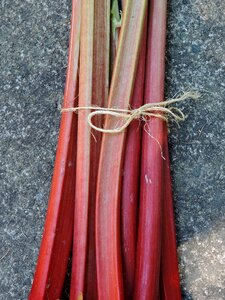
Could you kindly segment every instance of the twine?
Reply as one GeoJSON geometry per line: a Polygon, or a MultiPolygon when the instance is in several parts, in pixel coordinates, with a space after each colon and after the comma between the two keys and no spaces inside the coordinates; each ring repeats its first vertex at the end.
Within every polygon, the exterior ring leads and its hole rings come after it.
{"type": "Polygon", "coordinates": [[[136,120],[140,120],[146,122],[150,117],[155,117],[163,121],[168,122],[169,117],[177,122],[185,120],[185,116],[181,109],[174,107],[166,107],[169,105],[180,102],[184,101],[189,98],[195,100],[199,98],[201,94],[194,92],[187,92],[177,98],[171,99],[165,101],[153,103],[148,103],[136,109],[128,109],[110,108],[106,108],[94,106],[77,107],[65,108],[61,109],[61,113],[70,112],[76,112],[82,110],[86,110],[93,111],[88,113],[87,121],[90,127],[97,131],[104,133],[116,134],[122,132],[129,126],[132,121],[136,120]],[[105,116],[108,115],[114,117],[119,118],[124,120],[124,124],[112,129],[107,129],[99,127],[94,124],[92,120],[94,116],[98,116],[101,115],[105,116]]]}

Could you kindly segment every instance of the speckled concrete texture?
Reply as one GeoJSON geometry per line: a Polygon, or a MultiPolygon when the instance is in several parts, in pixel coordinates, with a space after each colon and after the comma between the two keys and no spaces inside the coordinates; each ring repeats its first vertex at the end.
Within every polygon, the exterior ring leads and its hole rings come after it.
{"type": "MultiPolygon", "coordinates": [[[[60,115],[57,107],[62,98],[66,72],[70,11],[70,1],[30,0],[2,0],[0,5],[1,9],[0,36],[0,164],[0,300],[26,300],[31,283],[43,228],[54,161],[60,115]]],[[[225,0],[169,0],[168,21],[166,94],[169,98],[182,90],[196,90],[202,92],[202,99],[196,102],[188,101],[179,105],[189,117],[179,128],[173,123],[170,127],[170,147],[178,240],[178,246],[183,295],[183,299],[209,300],[225,300],[225,106],[225,0]]]]}
{"type": "Polygon", "coordinates": [[[225,94],[225,2],[220,0],[214,1],[202,0],[170,1],[169,16],[167,66],[167,95],[173,96],[178,90],[196,90],[202,92],[202,99],[196,102],[188,102],[181,105],[188,116],[187,120],[182,124],[180,130],[175,126],[171,127],[170,144],[170,150],[172,161],[173,184],[175,197],[180,266],[182,276],[183,298],[200,300],[204,299],[217,300],[225,299],[225,110],[224,106],[225,94]]]}

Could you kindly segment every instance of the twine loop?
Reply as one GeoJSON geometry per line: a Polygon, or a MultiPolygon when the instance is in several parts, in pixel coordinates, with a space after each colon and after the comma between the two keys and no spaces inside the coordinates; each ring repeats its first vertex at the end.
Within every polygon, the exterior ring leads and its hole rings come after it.
{"type": "Polygon", "coordinates": [[[95,106],[63,108],[61,111],[62,113],[67,112],[77,112],[81,110],[86,110],[90,111],[87,118],[87,121],[90,127],[97,131],[104,133],[116,134],[124,131],[130,124],[134,120],[140,120],[145,122],[152,117],[158,118],[168,123],[168,119],[171,118],[177,122],[185,120],[185,116],[181,109],[174,107],[168,107],[169,105],[183,101],[189,98],[194,99],[198,99],[200,96],[200,94],[195,92],[187,92],[177,98],[171,99],[165,101],[152,103],[148,103],[136,109],[130,109],[108,108],[104,108],[95,106]],[[117,118],[121,119],[124,121],[122,125],[119,125],[114,128],[108,129],[97,126],[93,124],[93,117],[102,115],[107,116],[108,115],[117,118]]]}

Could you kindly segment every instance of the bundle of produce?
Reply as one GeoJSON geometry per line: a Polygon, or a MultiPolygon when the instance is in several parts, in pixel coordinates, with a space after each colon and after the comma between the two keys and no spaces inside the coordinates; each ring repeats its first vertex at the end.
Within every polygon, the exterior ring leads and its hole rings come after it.
{"type": "Polygon", "coordinates": [[[196,99],[199,95],[188,93],[179,98],[165,101],[164,96],[166,22],[167,0],[126,0],[121,3],[108,0],[73,0],[68,64],[61,123],[51,191],[42,241],[33,283],[29,297],[30,300],[55,300],[61,298],[69,261],[72,266],[69,271],[70,291],[69,299],[76,300],[86,299],[90,300],[141,299],[154,300],[161,299],[174,300],[181,299],[177,255],[167,135],[167,121],[171,117],[177,121],[184,119],[183,112],[169,105],[191,97],[196,99]]]}

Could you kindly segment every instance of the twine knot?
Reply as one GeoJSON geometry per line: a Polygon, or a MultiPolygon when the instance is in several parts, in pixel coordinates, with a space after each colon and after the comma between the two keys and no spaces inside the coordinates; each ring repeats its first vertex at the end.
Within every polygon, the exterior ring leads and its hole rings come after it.
{"type": "Polygon", "coordinates": [[[187,92],[177,98],[171,99],[165,101],[152,103],[148,103],[136,109],[131,109],[109,108],[104,108],[95,106],[63,108],[60,112],[76,112],[80,110],[88,110],[92,111],[88,114],[87,121],[89,126],[97,131],[104,133],[108,133],[115,134],[123,132],[130,124],[134,120],[140,120],[146,122],[149,118],[154,117],[158,118],[168,123],[168,119],[171,118],[177,122],[185,120],[185,116],[181,109],[174,107],[168,107],[169,105],[183,101],[189,98],[194,99],[198,99],[200,96],[200,94],[195,92],[187,92]],[[94,125],[93,121],[93,117],[100,115],[106,116],[107,115],[118,118],[123,120],[123,124],[110,129],[102,128],[94,125]]]}

